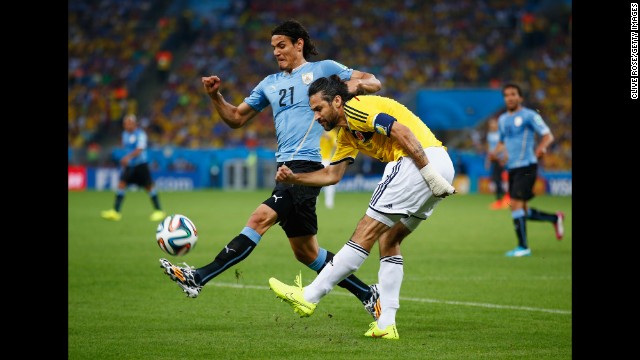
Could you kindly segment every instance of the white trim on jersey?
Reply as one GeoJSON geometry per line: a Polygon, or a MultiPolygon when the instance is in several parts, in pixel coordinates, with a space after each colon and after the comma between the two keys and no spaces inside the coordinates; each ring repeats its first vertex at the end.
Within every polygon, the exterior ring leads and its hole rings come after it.
{"type": "Polygon", "coordinates": [[[308,129],[297,148],[296,149],[289,160],[290,161],[292,161],[304,143],[313,126],[315,122],[315,118],[313,117],[312,116],[310,125],[308,129]]]}

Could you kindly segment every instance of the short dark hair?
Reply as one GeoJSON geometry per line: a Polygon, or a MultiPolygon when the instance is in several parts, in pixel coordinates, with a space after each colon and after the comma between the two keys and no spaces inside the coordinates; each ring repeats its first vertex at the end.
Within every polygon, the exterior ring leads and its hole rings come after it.
{"type": "Polygon", "coordinates": [[[318,55],[315,45],[311,40],[308,31],[297,21],[293,19],[284,22],[279,25],[272,30],[271,35],[283,35],[289,37],[292,43],[293,43],[299,39],[303,39],[304,43],[303,50],[303,56],[306,60],[310,55],[318,55]]]}
{"type": "Polygon", "coordinates": [[[520,86],[514,83],[508,83],[504,85],[502,89],[502,93],[504,94],[504,91],[509,88],[513,88],[516,89],[517,92],[520,97],[524,97],[523,96],[522,90],[520,86]]]}
{"type": "Polygon", "coordinates": [[[315,94],[322,91],[323,92],[322,99],[330,103],[336,95],[340,95],[344,102],[348,101],[355,96],[355,95],[348,92],[348,88],[345,82],[343,82],[339,76],[334,74],[329,77],[330,78],[324,77],[319,78],[311,83],[308,92],[308,96],[310,97],[315,94]]]}

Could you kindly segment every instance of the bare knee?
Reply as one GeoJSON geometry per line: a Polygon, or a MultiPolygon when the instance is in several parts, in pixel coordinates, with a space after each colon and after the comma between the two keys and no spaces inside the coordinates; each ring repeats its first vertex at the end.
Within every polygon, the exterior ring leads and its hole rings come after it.
{"type": "Polygon", "coordinates": [[[247,226],[253,229],[262,236],[270,227],[274,225],[278,218],[276,212],[268,206],[262,204],[257,207],[251,215],[246,225],[247,226]]]}

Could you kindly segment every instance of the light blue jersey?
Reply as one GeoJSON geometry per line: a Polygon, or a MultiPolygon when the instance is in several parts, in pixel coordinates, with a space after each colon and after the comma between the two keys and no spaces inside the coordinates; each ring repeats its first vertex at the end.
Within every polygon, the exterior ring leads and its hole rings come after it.
{"type": "MultiPolygon", "coordinates": [[[[499,130],[495,130],[497,131],[491,131],[487,132],[486,141],[487,139],[488,148],[488,152],[492,152],[496,147],[500,140],[500,134],[499,130]]],[[[504,158],[504,154],[505,153],[501,152],[498,154],[498,158],[502,160],[504,158]]]]}
{"type": "Polygon", "coordinates": [[[535,134],[542,136],[550,132],[549,128],[540,115],[536,112],[523,106],[520,110],[512,114],[505,112],[498,119],[498,125],[500,133],[500,140],[504,143],[508,158],[505,168],[512,169],[522,167],[537,163],[537,159],[535,155],[535,134]]]}
{"type": "Polygon", "coordinates": [[[316,62],[308,62],[293,70],[291,74],[284,72],[269,75],[260,82],[243,101],[257,111],[261,111],[271,104],[274,120],[278,147],[276,153],[277,162],[296,160],[321,161],[320,149],[320,138],[325,130],[314,120],[314,114],[309,105],[308,86],[316,79],[336,74],[343,80],[350,80],[353,70],[333,60],[325,60],[316,62]]]}
{"type": "Polygon", "coordinates": [[[127,131],[123,131],[122,136],[122,145],[125,150],[125,155],[139,148],[143,150],[138,156],[134,157],[129,161],[128,166],[131,167],[148,162],[147,153],[147,136],[145,132],[141,128],[137,128],[131,132],[127,131]]]}

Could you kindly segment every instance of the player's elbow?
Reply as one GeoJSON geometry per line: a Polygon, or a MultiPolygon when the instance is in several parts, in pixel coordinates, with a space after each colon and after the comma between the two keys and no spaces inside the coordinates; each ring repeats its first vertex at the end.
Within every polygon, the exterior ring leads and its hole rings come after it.
{"type": "Polygon", "coordinates": [[[333,185],[337,184],[341,180],[343,176],[342,175],[344,174],[340,173],[332,172],[331,174],[330,172],[326,178],[327,185],[333,185]]]}
{"type": "Polygon", "coordinates": [[[242,127],[243,127],[246,122],[246,120],[238,117],[233,117],[235,118],[225,119],[224,118],[225,123],[232,129],[238,129],[242,127]]]}
{"type": "Polygon", "coordinates": [[[328,180],[326,186],[334,185],[338,183],[340,180],[340,178],[331,178],[329,179],[328,180]]]}
{"type": "Polygon", "coordinates": [[[382,85],[379,79],[376,78],[375,75],[371,74],[371,78],[369,79],[370,83],[370,88],[371,92],[377,92],[381,90],[382,86],[382,85]]]}

